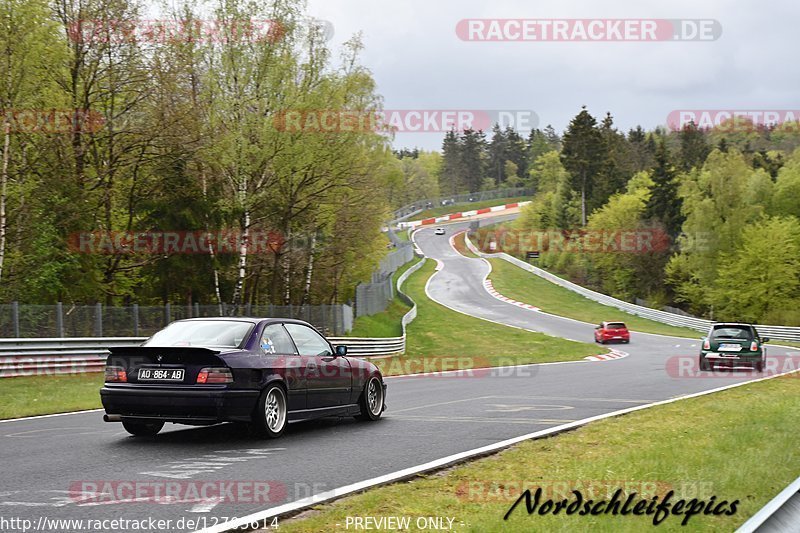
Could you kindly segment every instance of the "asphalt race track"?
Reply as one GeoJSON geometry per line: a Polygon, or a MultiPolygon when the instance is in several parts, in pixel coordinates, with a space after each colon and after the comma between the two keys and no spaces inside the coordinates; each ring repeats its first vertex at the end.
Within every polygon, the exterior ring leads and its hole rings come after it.
{"type": "MultiPolygon", "coordinates": [[[[0,423],[0,460],[3,464],[0,515],[30,520],[42,530],[82,531],[81,526],[39,521],[61,519],[170,519],[169,531],[189,531],[213,525],[229,517],[237,517],[499,441],[592,416],[762,377],[750,372],[698,373],[695,366],[682,370],[675,356],[688,356],[693,361],[698,351],[698,340],[633,333],[631,344],[616,347],[630,356],[612,361],[540,365],[465,375],[390,378],[384,419],[373,425],[345,418],[292,425],[278,441],[260,441],[233,424],[201,428],[168,425],[156,439],[132,439],[119,424],[103,423],[101,411],[0,423]],[[143,487],[153,483],[174,482],[181,488],[171,498],[153,500],[152,493],[140,494],[142,501],[123,501],[91,493],[93,485],[128,481],[143,487]],[[205,481],[240,482],[233,501],[200,503],[183,497],[205,481]],[[246,488],[260,486],[257,497],[246,488]]],[[[485,292],[482,282],[489,268],[485,261],[461,257],[449,246],[449,237],[465,224],[447,225],[447,235],[435,236],[431,227],[416,232],[416,241],[425,254],[442,262],[444,268],[435,274],[428,287],[430,297],[456,310],[498,322],[591,343],[593,326],[504,303],[485,292]]],[[[772,346],[769,355],[786,355],[788,349],[772,346]]],[[[458,338],[453,338],[453,354],[458,354],[458,338]]]]}

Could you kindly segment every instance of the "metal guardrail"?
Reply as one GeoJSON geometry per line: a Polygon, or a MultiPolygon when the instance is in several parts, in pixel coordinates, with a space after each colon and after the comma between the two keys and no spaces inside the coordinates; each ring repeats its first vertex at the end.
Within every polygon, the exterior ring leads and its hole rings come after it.
{"type": "Polygon", "coordinates": [[[454,206],[474,203],[481,201],[524,196],[532,196],[536,189],[532,187],[519,187],[517,188],[507,188],[450,195],[433,198],[420,199],[410,204],[400,207],[393,212],[393,220],[389,222],[390,227],[393,224],[429,209],[437,208],[445,206],[454,206]]]}
{"type": "Polygon", "coordinates": [[[421,268],[425,262],[424,258],[418,262],[404,272],[397,280],[396,286],[398,295],[406,304],[411,306],[411,309],[402,317],[401,321],[402,325],[403,337],[406,338],[406,331],[407,325],[411,323],[417,316],[417,303],[401,290],[402,285],[408,278],[412,274],[421,268]]]}
{"type": "MultiPolygon", "coordinates": [[[[39,375],[71,374],[103,371],[106,359],[109,353],[108,348],[117,347],[137,346],[146,340],[146,337],[116,337],[112,338],[74,338],[0,339],[0,378],[39,375]]],[[[347,345],[349,354],[358,357],[372,357],[387,356],[404,353],[405,347],[405,335],[400,337],[378,338],[348,337],[329,337],[328,340],[335,345],[347,345]]]]}
{"type": "Polygon", "coordinates": [[[800,477],[789,485],[739,528],[735,533],[792,533],[800,530],[800,477]]]}
{"type": "MultiPolygon", "coordinates": [[[[707,332],[714,321],[693,317],[683,316],[630,303],[586,288],[559,277],[547,271],[529,264],[504,252],[487,254],[477,249],[470,239],[468,233],[465,236],[465,243],[472,252],[481,257],[500,258],[555,284],[568,289],[598,303],[617,308],[621,311],[668,325],[693,329],[703,333],[707,332]]],[[[793,341],[800,341],[800,327],[761,325],[756,324],[756,327],[760,335],[776,340],[793,341]]]]}

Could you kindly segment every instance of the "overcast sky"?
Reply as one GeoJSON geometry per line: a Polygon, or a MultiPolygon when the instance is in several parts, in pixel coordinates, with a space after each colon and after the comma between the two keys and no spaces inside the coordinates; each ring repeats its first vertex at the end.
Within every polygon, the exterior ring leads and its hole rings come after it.
{"type": "MultiPolygon", "coordinates": [[[[595,1],[467,0],[405,0],[398,2],[367,0],[308,0],[309,15],[333,22],[335,33],[331,43],[335,49],[356,32],[363,32],[366,47],[361,62],[372,71],[387,110],[422,109],[535,110],[541,127],[551,123],[560,133],[583,104],[598,118],[610,110],[618,128],[626,130],[638,124],[648,128],[666,124],[669,111],[684,109],[799,109],[800,68],[798,64],[800,3],[790,0],[777,2],[697,0],[599,2],[595,1]],[[714,19],[720,23],[723,32],[716,41],[610,42],[469,42],[459,39],[455,27],[460,19],[590,19],[605,18],[714,19]]],[[[396,135],[395,146],[440,149],[443,133],[403,133],[396,135]]]]}

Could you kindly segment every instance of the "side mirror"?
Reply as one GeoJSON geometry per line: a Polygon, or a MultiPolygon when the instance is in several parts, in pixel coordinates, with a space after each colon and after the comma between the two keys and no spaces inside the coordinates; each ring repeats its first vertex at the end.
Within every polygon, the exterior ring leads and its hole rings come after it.
{"type": "Polygon", "coordinates": [[[337,345],[335,348],[335,352],[336,356],[340,356],[342,357],[347,355],[347,346],[345,345],[337,345]]]}
{"type": "Polygon", "coordinates": [[[762,337],[761,340],[762,343],[766,343],[771,339],[768,337],[762,337]]]}

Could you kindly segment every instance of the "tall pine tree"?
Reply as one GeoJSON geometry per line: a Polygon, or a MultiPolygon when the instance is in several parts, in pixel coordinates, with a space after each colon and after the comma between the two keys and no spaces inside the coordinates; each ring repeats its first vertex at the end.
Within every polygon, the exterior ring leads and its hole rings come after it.
{"type": "Polygon", "coordinates": [[[573,118],[563,138],[562,145],[561,159],[564,166],[571,175],[571,187],[580,194],[581,208],[581,225],[586,226],[588,213],[587,207],[590,202],[597,180],[605,167],[608,156],[606,144],[594,118],[583,106],[581,111],[573,118]]]}

